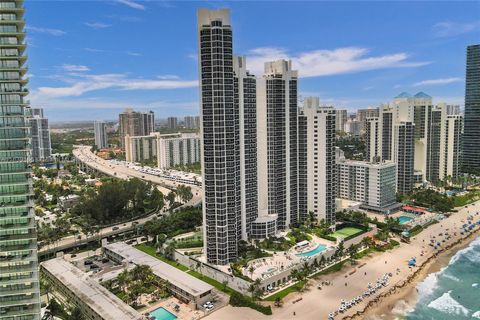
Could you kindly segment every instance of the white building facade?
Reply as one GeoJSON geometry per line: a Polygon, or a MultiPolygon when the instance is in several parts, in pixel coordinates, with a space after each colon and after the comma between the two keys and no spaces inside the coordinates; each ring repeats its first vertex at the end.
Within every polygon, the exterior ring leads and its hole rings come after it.
{"type": "Polygon", "coordinates": [[[94,132],[95,146],[99,149],[103,149],[108,147],[108,143],[107,128],[106,122],[98,120],[94,122],[94,132]]]}
{"type": "Polygon", "coordinates": [[[306,195],[306,211],[302,210],[303,215],[311,211],[317,220],[324,220],[330,224],[335,224],[335,205],[336,189],[335,182],[336,178],[335,153],[336,110],[332,107],[320,107],[318,98],[305,98],[305,102],[299,116],[300,182],[299,194],[301,199],[299,203],[304,204],[306,195]]]}

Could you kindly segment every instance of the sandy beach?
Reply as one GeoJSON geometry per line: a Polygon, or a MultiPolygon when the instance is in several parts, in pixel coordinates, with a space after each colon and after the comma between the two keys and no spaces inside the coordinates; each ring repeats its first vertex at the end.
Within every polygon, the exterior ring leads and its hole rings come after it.
{"type": "MultiPolygon", "coordinates": [[[[374,283],[386,273],[393,273],[387,286],[378,290],[376,294],[367,298],[346,312],[335,317],[335,319],[364,319],[373,314],[391,313],[392,308],[402,307],[395,304],[399,300],[410,301],[404,307],[415,303],[415,285],[430,273],[438,271],[444,264],[448,263],[449,257],[476,238],[472,235],[466,237],[459,234],[459,229],[471,214],[480,211],[480,200],[466,208],[457,208],[458,211],[440,222],[429,227],[411,240],[410,244],[401,243],[399,247],[384,253],[376,253],[359,260],[357,265],[345,268],[338,272],[310,281],[309,286],[304,292],[291,294],[284,299],[282,307],[273,307],[273,316],[266,316],[248,308],[239,308],[228,306],[209,315],[205,319],[232,320],[289,319],[328,319],[328,314],[339,308],[341,299],[349,300],[362,294],[367,288],[368,283],[374,283]],[[448,230],[452,238],[441,243],[441,250],[436,250],[428,245],[432,237],[441,242],[444,236],[439,236],[448,230]],[[316,288],[317,284],[329,279],[333,284],[320,290],[316,288]],[[417,260],[417,267],[409,268],[407,261],[415,256],[417,260]],[[292,303],[299,298],[303,298],[298,302],[292,303]],[[355,269],[354,274],[348,275],[355,269]]],[[[480,235],[478,228],[474,235],[480,235]]],[[[475,221],[479,220],[480,216],[475,216],[475,221]]]]}

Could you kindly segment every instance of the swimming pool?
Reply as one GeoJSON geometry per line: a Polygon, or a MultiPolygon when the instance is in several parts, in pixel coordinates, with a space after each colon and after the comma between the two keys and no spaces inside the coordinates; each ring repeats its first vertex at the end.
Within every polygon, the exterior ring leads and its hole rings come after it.
{"type": "Polygon", "coordinates": [[[313,256],[319,253],[324,251],[327,248],[325,247],[327,246],[319,244],[315,249],[305,252],[298,254],[295,255],[303,257],[308,257],[313,256]]]}
{"type": "Polygon", "coordinates": [[[414,219],[414,218],[407,216],[399,216],[398,219],[400,224],[405,224],[414,219]]]}
{"type": "Polygon", "coordinates": [[[178,318],[173,314],[162,307],[160,307],[150,312],[150,315],[154,317],[155,319],[156,320],[174,320],[178,318]]]}

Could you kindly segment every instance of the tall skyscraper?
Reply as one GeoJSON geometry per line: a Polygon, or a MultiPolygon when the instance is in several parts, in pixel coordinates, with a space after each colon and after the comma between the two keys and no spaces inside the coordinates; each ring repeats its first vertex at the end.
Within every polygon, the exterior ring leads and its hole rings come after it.
{"type": "Polygon", "coordinates": [[[241,190],[239,112],[239,108],[235,104],[235,97],[233,61],[232,28],[228,9],[213,10],[199,9],[197,13],[200,83],[200,98],[202,123],[201,127],[202,147],[203,206],[205,250],[208,263],[224,265],[234,261],[238,256],[238,245],[242,237],[241,190]]]}
{"type": "Polygon", "coordinates": [[[348,116],[347,110],[341,109],[343,110],[337,109],[335,110],[336,114],[336,131],[346,132],[345,131],[345,126],[347,122],[348,116]]]}
{"type": "Polygon", "coordinates": [[[185,128],[190,129],[199,129],[199,117],[197,116],[185,116],[184,118],[184,122],[185,128]]]}
{"type": "Polygon", "coordinates": [[[149,135],[150,133],[155,131],[155,124],[154,113],[153,111],[145,112],[137,112],[130,108],[128,108],[123,112],[119,114],[119,135],[121,147],[125,145],[125,135],[136,136],[142,136],[149,135]]]}
{"type": "Polygon", "coordinates": [[[21,319],[36,320],[40,319],[40,296],[38,270],[35,216],[32,206],[33,198],[31,175],[31,159],[30,130],[28,101],[24,99],[28,92],[25,86],[27,81],[24,77],[27,71],[25,64],[27,58],[24,54],[25,50],[24,14],[23,1],[0,1],[0,63],[3,71],[0,81],[0,127],[0,187],[2,191],[0,195],[0,257],[0,319],[17,320],[21,319]]]}
{"type": "Polygon", "coordinates": [[[32,117],[30,118],[31,132],[32,157],[34,162],[50,159],[52,152],[50,131],[48,119],[44,117],[43,108],[32,108],[31,111],[32,117]]]}
{"type": "Polygon", "coordinates": [[[379,117],[370,117],[366,119],[365,130],[365,137],[366,155],[365,157],[367,161],[372,162],[379,162],[381,158],[380,149],[380,145],[379,141],[381,137],[380,127],[381,129],[379,117]]]}
{"type": "Polygon", "coordinates": [[[473,173],[480,174],[480,90],[480,44],[467,46],[466,79],[465,101],[464,124],[463,151],[463,171],[467,173],[473,173]]]}
{"type": "Polygon", "coordinates": [[[108,147],[108,143],[107,128],[106,122],[100,120],[96,120],[95,122],[94,120],[94,132],[95,146],[99,149],[103,149],[108,147]]]}
{"type": "Polygon", "coordinates": [[[305,99],[304,105],[300,112],[299,119],[299,161],[300,165],[299,172],[299,191],[300,203],[303,204],[306,196],[307,212],[301,211],[300,220],[304,219],[306,213],[312,212],[314,216],[318,221],[323,220],[330,224],[335,224],[336,171],[335,158],[335,138],[336,110],[332,107],[320,107],[318,98],[312,98],[310,97],[305,99]]]}
{"type": "Polygon", "coordinates": [[[256,80],[255,76],[249,73],[246,67],[246,57],[234,56],[233,66],[234,68],[234,79],[235,97],[234,101],[239,110],[239,129],[241,185],[241,201],[242,223],[242,238],[246,240],[251,235],[256,238],[263,238],[266,236],[263,230],[261,223],[257,223],[253,229],[252,226],[258,215],[258,199],[257,176],[257,135],[256,80]]]}
{"type": "Polygon", "coordinates": [[[178,121],[177,117],[168,117],[167,120],[167,124],[169,129],[176,129],[178,126],[178,121]]]}
{"type": "Polygon", "coordinates": [[[277,226],[280,231],[288,228],[290,224],[299,222],[298,203],[298,130],[297,120],[298,116],[297,95],[298,76],[297,71],[292,70],[291,61],[279,60],[272,62],[265,62],[265,75],[257,81],[257,111],[258,141],[259,211],[267,210],[271,214],[278,214],[277,226]]]}
{"type": "Polygon", "coordinates": [[[414,185],[414,132],[415,124],[411,122],[401,122],[395,124],[395,155],[394,160],[397,165],[397,192],[401,194],[407,193],[413,189],[414,185]]]}
{"type": "Polygon", "coordinates": [[[449,106],[445,104],[440,104],[432,108],[429,117],[429,122],[427,150],[427,161],[426,180],[433,182],[437,182],[440,180],[444,180],[448,177],[456,178],[459,174],[459,168],[461,164],[462,156],[463,115],[449,115],[449,106]]]}

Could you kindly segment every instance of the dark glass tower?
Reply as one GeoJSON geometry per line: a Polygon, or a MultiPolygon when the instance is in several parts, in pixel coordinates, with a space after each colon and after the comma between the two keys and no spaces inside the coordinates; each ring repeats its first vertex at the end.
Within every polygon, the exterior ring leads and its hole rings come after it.
{"type": "Polygon", "coordinates": [[[464,129],[463,146],[463,171],[467,173],[473,173],[480,174],[480,44],[468,46],[467,49],[466,77],[465,106],[464,129]]]}
{"type": "Polygon", "coordinates": [[[239,113],[238,104],[234,104],[235,95],[232,44],[232,29],[230,23],[229,10],[225,9],[217,10],[199,9],[198,14],[199,60],[201,107],[202,162],[204,233],[206,257],[209,263],[224,265],[236,260],[238,253],[238,245],[242,237],[241,190],[239,113]]]}

